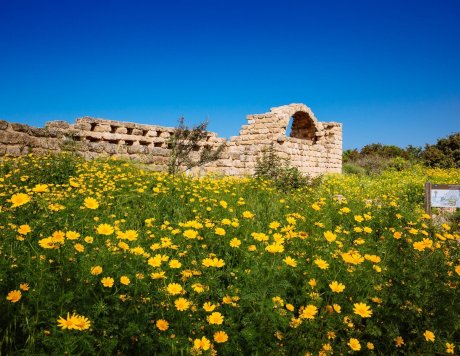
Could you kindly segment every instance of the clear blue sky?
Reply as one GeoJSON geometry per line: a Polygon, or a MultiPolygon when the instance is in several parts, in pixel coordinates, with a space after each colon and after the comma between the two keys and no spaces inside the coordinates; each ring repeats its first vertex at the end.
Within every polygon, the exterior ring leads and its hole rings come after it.
{"type": "Polygon", "coordinates": [[[402,146],[434,143],[436,139],[460,130],[460,0],[396,0],[246,1],[200,0],[153,1],[41,0],[0,0],[0,119],[42,126],[47,120],[65,120],[71,122],[77,117],[88,115],[110,119],[174,126],[182,114],[190,125],[209,118],[209,129],[225,137],[237,135],[248,114],[266,112],[271,107],[302,101],[312,108],[320,121],[342,121],[344,128],[344,148],[353,148],[377,142],[402,146]]]}

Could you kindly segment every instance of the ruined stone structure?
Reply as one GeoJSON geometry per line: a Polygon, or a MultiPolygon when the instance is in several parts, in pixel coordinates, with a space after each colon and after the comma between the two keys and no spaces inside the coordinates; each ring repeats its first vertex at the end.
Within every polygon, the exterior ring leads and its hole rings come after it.
{"type": "MultiPolygon", "coordinates": [[[[267,113],[247,116],[248,124],[242,126],[239,135],[226,140],[210,132],[206,140],[199,145],[217,147],[223,143],[227,146],[219,160],[196,169],[195,173],[201,174],[213,172],[234,175],[253,174],[256,160],[262,149],[272,144],[278,155],[289,160],[291,165],[299,168],[301,172],[312,175],[330,172],[341,172],[342,162],[342,127],[340,123],[330,122],[319,122],[311,110],[305,104],[292,104],[273,108],[267,113]],[[286,131],[292,118],[291,134],[286,137],[286,131]]],[[[85,117],[76,120],[75,125],[62,121],[53,121],[46,123],[45,128],[36,128],[26,125],[0,121],[0,155],[6,154],[16,156],[29,153],[40,154],[65,150],[73,150],[88,158],[100,156],[117,156],[140,161],[149,164],[155,170],[166,170],[169,156],[168,139],[173,132],[174,128],[107,120],[85,117]]]]}

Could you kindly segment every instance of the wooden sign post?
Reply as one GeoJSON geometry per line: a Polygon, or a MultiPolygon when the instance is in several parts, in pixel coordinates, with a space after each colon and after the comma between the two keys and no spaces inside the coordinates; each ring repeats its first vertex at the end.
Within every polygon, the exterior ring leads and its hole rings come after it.
{"type": "Polygon", "coordinates": [[[431,207],[448,208],[460,208],[460,185],[446,184],[433,184],[429,183],[425,183],[425,212],[431,216],[431,207]]]}

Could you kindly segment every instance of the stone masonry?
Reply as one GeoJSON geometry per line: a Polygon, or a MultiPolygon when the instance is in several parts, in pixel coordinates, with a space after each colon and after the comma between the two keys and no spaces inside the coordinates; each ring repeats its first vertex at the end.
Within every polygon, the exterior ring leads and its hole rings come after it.
{"type": "MultiPolygon", "coordinates": [[[[291,165],[299,168],[301,172],[314,176],[324,173],[340,173],[342,166],[342,124],[334,122],[319,122],[309,107],[303,104],[291,104],[273,108],[267,113],[247,116],[248,124],[242,126],[239,135],[226,140],[209,131],[206,141],[201,142],[196,153],[207,144],[213,148],[225,143],[226,148],[219,160],[195,169],[194,174],[217,173],[232,175],[253,174],[257,158],[263,148],[272,145],[280,157],[288,159],[291,165]],[[291,135],[286,137],[286,130],[292,117],[291,135]]],[[[39,154],[69,150],[74,151],[89,159],[101,156],[114,156],[136,160],[150,165],[155,170],[166,170],[169,156],[168,139],[175,128],[98,119],[89,117],[76,119],[76,124],[70,124],[64,121],[55,121],[47,122],[44,128],[35,128],[27,125],[0,121],[0,155],[18,156],[30,153],[39,154]]]]}

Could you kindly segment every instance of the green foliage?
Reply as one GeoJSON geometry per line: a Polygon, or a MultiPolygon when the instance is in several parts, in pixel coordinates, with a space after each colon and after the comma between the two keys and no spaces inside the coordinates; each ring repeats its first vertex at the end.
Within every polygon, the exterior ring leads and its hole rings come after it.
{"type": "MultiPolygon", "coordinates": [[[[31,182],[38,184],[60,184],[67,183],[69,178],[77,173],[78,165],[84,161],[82,157],[70,152],[64,152],[38,157],[31,155],[24,156],[21,160],[21,172],[22,176],[27,178],[31,182]]],[[[13,174],[19,182],[21,177],[17,175],[18,165],[12,160],[4,160],[0,166],[0,174],[4,175],[13,174]]]]}
{"type": "Polygon", "coordinates": [[[426,145],[425,149],[422,155],[424,161],[427,166],[439,168],[460,168],[460,132],[451,135],[445,138],[439,139],[436,144],[432,145],[426,145]]]}
{"type": "Polygon", "coordinates": [[[394,145],[383,145],[378,143],[376,144],[371,144],[367,145],[362,148],[360,153],[365,156],[369,156],[373,155],[382,157],[387,158],[401,157],[405,155],[405,150],[394,145]]]}
{"type": "Polygon", "coordinates": [[[403,171],[401,170],[407,169],[411,166],[410,162],[402,157],[397,157],[390,159],[388,163],[388,169],[390,169],[398,171],[403,171]]]}
{"type": "Polygon", "coordinates": [[[355,164],[349,163],[344,163],[342,167],[342,172],[345,174],[366,175],[366,170],[365,168],[355,164]]]}
{"type": "Polygon", "coordinates": [[[387,169],[399,171],[410,168],[418,164],[423,164],[430,167],[437,168],[460,168],[460,133],[455,133],[445,138],[439,139],[437,143],[433,145],[427,145],[423,148],[410,145],[403,149],[393,145],[371,144],[364,146],[361,150],[351,149],[343,151],[343,172],[353,174],[379,174],[387,169]]]}
{"type": "Polygon", "coordinates": [[[214,148],[208,144],[203,144],[207,141],[209,134],[207,128],[208,122],[205,121],[191,128],[185,125],[183,116],[181,117],[177,126],[169,138],[168,145],[170,156],[168,167],[168,172],[171,174],[176,174],[181,168],[189,169],[201,166],[219,159],[225,147],[225,143],[220,144],[218,147],[214,148]]]}
{"type": "Polygon", "coordinates": [[[309,177],[303,175],[297,167],[290,166],[289,161],[281,159],[276,152],[273,144],[272,144],[262,150],[257,158],[254,176],[260,179],[266,179],[272,181],[277,188],[283,191],[288,191],[292,189],[297,189],[308,186],[310,183],[309,177]]]}
{"type": "Polygon", "coordinates": [[[342,156],[343,163],[346,163],[356,161],[360,156],[360,152],[356,149],[347,149],[349,150],[344,150],[342,156]]]}
{"type": "Polygon", "coordinates": [[[356,149],[352,150],[345,150],[343,154],[343,173],[358,174],[366,174],[371,175],[380,174],[387,169],[401,171],[399,170],[407,169],[420,162],[421,152],[421,148],[412,146],[410,145],[404,149],[398,147],[393,145],[370,144],[363,147],[360,151],[356,149]]]}

